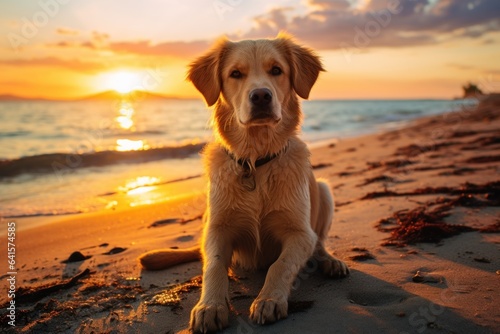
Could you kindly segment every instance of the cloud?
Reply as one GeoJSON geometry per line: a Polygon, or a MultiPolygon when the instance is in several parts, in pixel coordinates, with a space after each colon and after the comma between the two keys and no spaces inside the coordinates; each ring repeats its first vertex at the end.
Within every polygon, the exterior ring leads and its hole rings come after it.
{"type": "Polygon", "coordinates": [[[312,0],[308,2],[311,7],[316,7],[321,10],[346,10],[351,9],[352,5],[349,1],[345,0],[312,0]]]}
{"type": "Polygon", "coordinates": [[[469,70],[476,70],[476,67],[471,65],[462,64],[456,63],[449,63],[445,65],[449,66],[448,67],[460,70],[468,71],[469,70]]]}
{"type": "Polygon", "coordinates": [[[70,48],[86,48],[90,49],[111,51],[118,54],[129,54],[147,56],[169,56],[181,58],[190,57],[199,54],[207,49],[212,44],[208,41],[202,40],[186,42],[182,41],[173,41],[158,43],[156,44],[149,40],[127,41],[112,41],[108,34],[97,32],[92,32],[91,38],[87,40],[74,41],[66,40],[46,45],[51,47],[70,48]]]}
{"type": "Polygon", "coordinates": [[[482,45],[488,45],[495,44],[497,41],[496,40],[492,38],[487,38],[489,39],[485,39],[482,43],[482,45]]]}
{"type": "Polygon", "coordinates": [[[470,38],[479,38],[490,32],[500,30],[500,0],[474,0],[470,1],[458,0],[402,0],[398,1],[378,0],[365,1],[363,6],[357,7],[347,0],[310,0],[308,4],[311,11],[306,15],[297,15],[287,19],[289,8],[276,8],[254,19],[254,28],[240,37],[247,38],[253,38],[259,36],[274,36],[280,30],[286,30],[317,49],[333,49],[342,48],[342,45],[350,45],[358,47],[400,47],[438,43],[449,38],[465,37],[470,38]]]}
{"type": "Polygon", "coordinates": [[[86,73],[96,73],[103,70],[107,69],[107,67],[101,63],[93,62],[84,62],[76,59],[70,60],[66,60],[54,57],[45,57],[41,58],[21,59],[9,59],[0,61],[0,66],[6,66],[27,67],[31,66],[46,67],[58,67],[86,73]]]}
{"type": "MultiPolygon", "coordinates": [[[[373,47],[402,47],[437,44],[454,39],[465,38],[476,39],[489,37],[490,32],[500,31],[500,0],[361,0],[357,1],[343,0],[309,0],[307,4],[309,11],[305,14],[301,14],[293,7],[276,7],[263,14],[253,18],[254,27],[245,32],[229,35],[231,39],[273,37],[281,30],[287,31],[314,48],[326,50],[351,48],[362,49],[373,47]]],[[[65,48],[84,48],[111,51],[115,54],[145,56],[167,56],[181,58],[193,57],[203,52],[210,47],[211,42],[207,40],[183,41],[168,41],[156,43],[149,39],[130,41],[125,40],[119,41],[113,40],[109,34],[95,31],[85,39],[80,36],[71,36],[50,46],[65,48]]]]}
{"type": "Polygon", "coordinates": [[[56,33],[59,35],[64,35],[75,36],[79,35],[79,31],[73,29],[62,27],[56,29],[56,33]]]}
{"type": "Polygon", "coordinates": [[[113,42],[109,44],[109,50],[118,53],[131,53],[141,55],[168,56],[179,57],[179,58],[190,57],[198,54],[206,50],[210,45],[210,43],[206,41],[201,41],[183,42],[179,41],[169,42],[165,42],[157,44],[153,44],[149,41],[128,42],[113,42]]]}

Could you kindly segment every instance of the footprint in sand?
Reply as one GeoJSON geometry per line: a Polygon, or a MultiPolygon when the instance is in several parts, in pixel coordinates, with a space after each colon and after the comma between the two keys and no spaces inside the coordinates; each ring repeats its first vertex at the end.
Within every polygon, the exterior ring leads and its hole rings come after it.
{"type": "Polygon", "coordinates": [[[181,236],[177,238],[176,237],[176,241],[185,242],[190,241],[194,239],[194,236],[190,235],[184,235],[186,236],[181,236]]]}
{"type": "Polygon", "coordinates": [[[147,227],[149,228],[160,227],[166,225],[177,223],[179,223],[179,224],[183,222],[183,219],[177,218],[168,218],[170,219],[159,220],[154,222],[147,227]]]}
{"type": "Polygon", "coordinates": [[[391,304],[400,303],[406,300],[409,297],[403,292],[377,290],[379,291],[367,291],[363,290],[359,291],[350,292],[348,296],[349,303],[356,304],[363,306],[381,306],[391,304]]]}
{"type": "Polygon", "coordinates": [[[416,273],[412,278],[412,281],[416,283],[443,283],[446,279],[442,276],[419,270],[416,273]]]}
{"type": "Polygon", "coordinates": [[[112,255],[124,252],[124,251],[128,249],[126,248],[119,247],[115,247],[113,248],[107,252],[103,253],[103,255],[112,255]]]}

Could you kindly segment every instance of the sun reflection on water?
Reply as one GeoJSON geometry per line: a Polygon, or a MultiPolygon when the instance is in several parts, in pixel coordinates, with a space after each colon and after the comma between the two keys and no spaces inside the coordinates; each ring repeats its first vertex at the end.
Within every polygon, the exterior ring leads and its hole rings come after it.
{"type": "Polygon", "coordinates": [[[126,101],[122,101],[119,110],[119,114],[115,119],[117,122],[120,128],[127,130],[134,130],[134,122],[133,118],[135,111],[133,108],[132,104],[126,101]]]}
{"type": "MultiPolygon", "coordinates": [[[[119,115],[114,118],[117,124],[120,129],[127,130],[131,132],[135,132],[135,124],[134,117],[135,111],[133,107],[132,103],[126,100],[122,100],[118,111],[119,115]]],[[[145,150],[151,148],[142,140],[118,139],[116,141],[116,151],[130,151],[145,150]]]]}
{"type": "Polygon", "coordinates": [[[165,195],[158,191],[158,185],[161,181],[159,178],[150,176],[140,176],[133,179],[129,180],[125,185],[118,188],[119,191],[126,194],[128,204],[132,207],[152,204],[164,199],[165,195]]]}
{"type": "Polygon", "coordinates": [[[120,126],[122,128],[127,130],[131,128],[134,124],[133,120],[130,118],[126,116],[118,116],[116,119],[120,126]]]}
{"type": "Polygon", "coordinates": [[[134,194],[138,194],[150,191],[156,187],[153,187],[153,185],[160,183],[160,179],[156,177],[148,176],[140,176],[136,178],[128,181],[125,186],[119,187],[118,190],[122,192],[125,192],[132,195],[134,194]],[[140,192],[136,190],[141,189],[143,188],[153,188],[146,191],[142,191],[140,192]]]}
{"type": "Polygon", "coordinates": [[[127,193],[127,195],[137,195],[144,194],[150,192],[158,187],[154,186],[144,186],[146,187],[142,187],[130,190],[127,193]]]}
{"type": "Polygon", "coordinates": [[[130,151],[145,150],[149,148],[149,146],[142,140],[137,140],[121,139],[117,139],[117,143],[116,150],[119,151],[130,151]]]}

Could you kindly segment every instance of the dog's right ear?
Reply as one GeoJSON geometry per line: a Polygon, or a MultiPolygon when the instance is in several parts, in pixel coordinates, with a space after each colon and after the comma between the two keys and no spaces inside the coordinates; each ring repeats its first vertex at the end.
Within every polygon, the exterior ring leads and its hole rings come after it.
{"type": "Polygon", "coordinates": [[[222,58],[228,47],[229,43],[227,39],[224,38],[219,40],[211,50],[191,63],[187,76],[187,79],[192,82],[197,89],[204,97],[208,106],[211,106],[216,103],[219,97],[221,90],[220,63],[222,58]]]}
{"type": "Polygon", "coordinates": [[[301,46],[297,44],[292,36],[280,31],[276,39],[276,40],[288,56],[288,60],[291,67],[291,83],[296,93],[301,97],[307,99],[311,90],[317,79],[321,71],[325,71],[319,58],[313,50],[301,46]]]}

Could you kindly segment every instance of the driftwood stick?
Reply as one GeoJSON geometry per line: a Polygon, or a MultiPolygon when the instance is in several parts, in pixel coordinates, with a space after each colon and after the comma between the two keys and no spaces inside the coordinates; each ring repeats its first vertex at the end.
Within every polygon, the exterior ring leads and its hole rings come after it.
{"type": "Polygon", "coordinates": [[[56,283],[51,285],[39,287],[34,289],[30,288],[20,288],[16,293],[16,300],[20,303],[25,303],[36,302],[52,294],[61,290],[68,289],[76,285],[79,280],[90,275],[91,271],[87,268],[82,272],[76,275],[70,279],[60,283],[56,283]]]}

